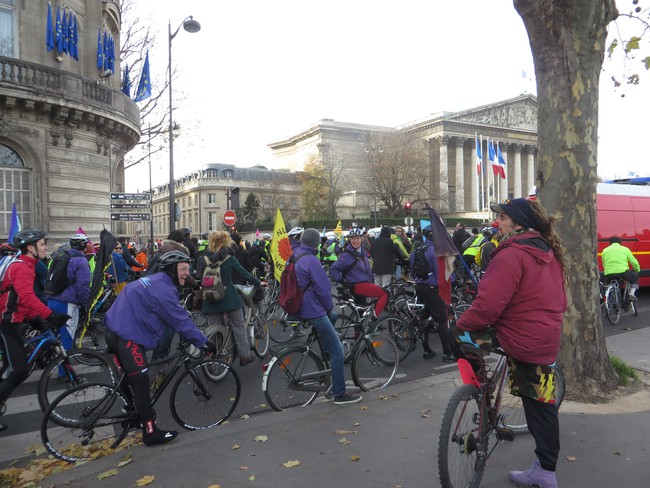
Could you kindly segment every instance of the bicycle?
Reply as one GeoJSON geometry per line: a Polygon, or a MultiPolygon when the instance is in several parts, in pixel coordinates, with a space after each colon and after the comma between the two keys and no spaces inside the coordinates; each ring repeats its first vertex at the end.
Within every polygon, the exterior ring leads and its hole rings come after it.
{"type": "Polygon", "coordinates": [[[602,303],[608,320],[612,325],[616,325],[620,320],[622,311],[627,312],[631,309],[634,317],[638,316],[637,303],[629,300],[629,284],[624,279],[622,287],[618,279],[612,279],[605,285],[604,292],[604,299],[602,303]],[[623,292],[621,295],[621,288],[623,288],[623,292]]]}
{"type": "MultiPolygon", "coordinates": [[[[115,384],[118,376],[117,369],[109,358],[92,349],[80,348],[67,352],[60,342],[60,338],[50,329],[39,332],[32,328],[27,328],[24,338],[24,346],[27,357],[28,369],[30,376],[37,367],[43,370],[37,386],[37,394],[40,407],[44,413],[52,402],[63,390],[91,380],[115,384]]],[[[3,364],[0,374],[0,377],[9,364],[5,364],[3,352],[0,350],[0,364],[3,364]]]]}
{"type": "MultiPolygon", "coordinates": [[[[311,404],[321,392],[328,393],[331,387],[331,368],[328,355],[322,352],[323,348],[315,328],[312,327],[304,344],[271,347],[272,360],[264,368],[262,387],[268,404],[276,411],[281,411],[294,406],[305,406],[311,404]]],[[[399,363],[399,356],[397,348],[393,341],[386,335],[368,330],[364,320],[362,324],[363,330],[354,341],[346,357],[352,358],[351,373],[354,384],[364,392],[376,388],[383,388],[390,384],[395,376],[399,363]]]]}
{"type": "Polygon", "coordinates": [[[90,312],[85,312],[79,315],[79,325],[76,331],[73,343],[79,348],[83,348],[103,350],[105,347],[105,327],[104,316],[117,297],[117,295],[111,286],[108,284],[90,312]]]}
{"type": "MultiPolygon", "coordinates": [[[[513,441],[516,435],[527,433],[528,429],[520,397],[512,395],[505,391],[509,376],[507,355],[500,349],[493,351],[500,355],[493,368],[486,367],[485,356],[489,353],[473,346],[460,345],[465,354],[479,365],[476,374],[468,361],[462,358],[458,360],[458,366],[463,384],[452,395],[444,412],[439,439],[438,454],[438,469],[442,488],[478,488],[488,460],[498,443],[504,441],[513,441]]],[[[558,409],[564,397],[565,387],[564,376],[561,369],[555,368],[555,386],[556,404],[558,409]]]]}
{"type": "Polygon", "coordinates": [[[296,337],[301,334],[302,329],[310,327],[309,322],[303,322],[298,319],[290,317],[281,307],[279,301],[275,300],[268,307],[265,315],[269,328],[270,339],[277,344],[283,344],[291,341],[296,337]]]}
{"type": "MultiPolygon", "coordinates": [[[[46,411],[41,423],[41,440],[48,451],[59,459],[70,462],[82,461],[96,457],[100,451],[116,448],[125,438],[130,430],[138,427],[140,421],[129,390],[125,382],[126,373],[122,372],[116,385],[101,383],[89,383],[77,386],[65,392],[55,399],[46,411]]],[[[202,430],[221,424],[233,414],[241,395],[241,383],[238,375],[230,365],[218,359],[205,358],[197,361],[193,359],[187,351],[189,343],[181,339],[178,346],[178,352],[168,357],[150,362],[150,368],[175,361],[169,373],[164,376],[160,382],[153,381],[152,407],[156,404],[181,368],[185,368],[172,387],[170,395],[170,410],[175,421],[183,428],[189,430],[202,430]]]]}
{"type": "MultiPolygon", "coordinates": [[[[253,300],[257,287],[250,285],[235,285],[246,306],[244,316],[249,341],[255,354],[258,358],[263,359],[268,353],[270,343],[269,330],[266,319],[253,300]]],[[[204,314],[200,313],[201,317],[193,313],[192,317],[196,324],[217,347],[216,357],[232,365],[237,356],[237,350],[232,326],[226,312],[225,315],[225,323],[217,325],[212,331],[208,326],[207,319],[204,314]]],[[[201,352],[192,346],[190,354],[195,356],[201,352]]]]}

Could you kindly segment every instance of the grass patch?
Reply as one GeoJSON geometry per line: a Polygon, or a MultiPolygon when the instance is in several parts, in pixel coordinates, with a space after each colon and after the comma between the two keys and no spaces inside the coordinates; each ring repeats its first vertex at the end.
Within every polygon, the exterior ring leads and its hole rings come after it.
{"type": "Polygon", "coordinates": [[[610,361],[618,376],[619,380],[619,384],[626,387],[639,379],[637,372],[631,367],[624,362],[619,358],[615,356],[610,356],[610,361]]]}

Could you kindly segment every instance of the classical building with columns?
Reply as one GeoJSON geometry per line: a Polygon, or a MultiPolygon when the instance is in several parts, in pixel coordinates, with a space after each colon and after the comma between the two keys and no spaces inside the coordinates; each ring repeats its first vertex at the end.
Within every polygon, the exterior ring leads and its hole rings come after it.
{"type": "MultiPolygon", "coordinates": [[[[524,94],[511,99],[454,113],[446,112],[395,128],[346,123],[325,119],[293,136],[269,144],[278,165],[299,171],[310,158],[327,158],[328,153],[336,153],[338,158],[345,161],[344,175],[341,179],[343,195],[337,207],[340,218],[367,218],[377,206],[377,201],[363,176],[364,162],[371,147],[371,142],[376,135],[397,132],[404,134],[407,139],[425,140],[428,154],[428,174],[422,175],[429,180],[429,197],[443,215],[474,217],[480,212],[487,216],[488,202],[525,196],[534,184],[537,141],[537,101],[534,95],[524,94]],[[505,168],[505,178],[495,177],[488,158],[488,139],[501,153],[505,168]],[[477,171],[476,138],[482,147],[483,165],[481,175],[477,171]]],[[[411,199],[413,195],[404,195],[404,201],[411,199]]]]}
{"type": "MultiPolygon", "coordinates": [[[[47,19],[49,1],[0,0],[0,238],[7,237],[14,202],[23,227],[35,227],[47,231],[55,242],[66,240],[81,226],[91,238],[96,239],[103,228],[110,226],[110,192],[124,192],[123,157],[140,139],[140,113],[137,105],[121,91],[119,55],[121,20],[118,1],[108,0],[74,0],[64,3],[52,2],[51,20],[55,23],[57,6],[76,28],[67,31],[74,34],[66,51],[47,47],[47,19]],[[97,67],[98,34],[112,35],[118,55],[112,70],[97,67]]],[[[114,226],[113,230],[120,234],[120,226],[114,226]]]]}

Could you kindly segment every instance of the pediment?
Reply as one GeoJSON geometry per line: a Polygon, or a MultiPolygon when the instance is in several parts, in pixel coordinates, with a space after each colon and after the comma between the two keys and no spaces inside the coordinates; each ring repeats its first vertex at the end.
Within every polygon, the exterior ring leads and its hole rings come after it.
{"type": "Polygon", "coordinates": [[[538,111],[536,98],[531,95],[525,95],[517,98],[493,104],[471,109],[446,117],[447,120],[453,120],[493,126],[524,129],[537,131],[537,115],[538,111]]]}

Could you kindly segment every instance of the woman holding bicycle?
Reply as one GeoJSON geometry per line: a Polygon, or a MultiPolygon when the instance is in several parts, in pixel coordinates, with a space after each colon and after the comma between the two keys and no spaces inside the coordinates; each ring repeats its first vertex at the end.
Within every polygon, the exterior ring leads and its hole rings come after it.
{"type": "MultiPolygon", "coordinates": [[[[527,471],[510,471],[510,479],[521,485],[535,485],[545,488],[558,487],[555,472],[560,447],[558,413],[555,401],[554,369],[560,346],[562,318],[567,305],[565,290],[565,268],[561,244],[552,226],[554,220],[537,201],[520,198],[492,205],[492,210],[498,213],[499,230],[503,237],[493,255],[492,261],[479,285],[477,297],[468,310],[459,318],[452,332],[457,343],[467,343],[489,351],[499,346],[508,355],[512,378],[511,392],[521,397],[529,430],[535,439],[537,459],[527,471]]],[[[456,354],[462,356],[460,349],[455,343],[456,354]]]]}
{"type": "Polygon", "coordinates": [[[180,302],[179,288],[183,286],[190,273],[190,257],[181,251],[171,251],[162,255],[158,263],[162,271],[129,283],[117,297],[114,303],[105,315],[106,328],[106,342],[119,359],[122,367],[126,371],[128,380],[133,392],[133,399],[143,425],[143,441],[147,446],[169,442],[177,436],[179,432],[162,430],[156,426],[154,409],[151,404],[150,388],[146,350],[153,349],[158,343],[167,326],[172,328],[194,345],[211,353],[216,352],[216,345],[200,332],[180,302]]]}

